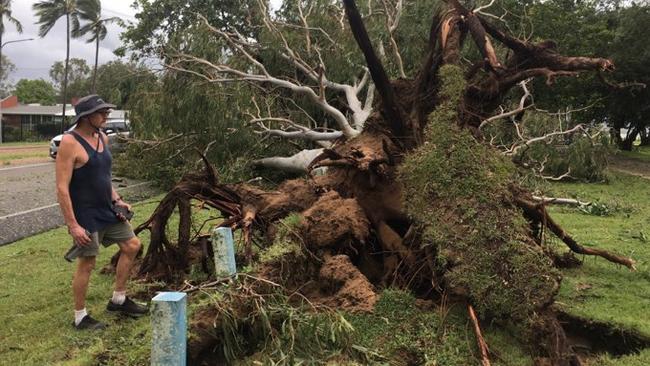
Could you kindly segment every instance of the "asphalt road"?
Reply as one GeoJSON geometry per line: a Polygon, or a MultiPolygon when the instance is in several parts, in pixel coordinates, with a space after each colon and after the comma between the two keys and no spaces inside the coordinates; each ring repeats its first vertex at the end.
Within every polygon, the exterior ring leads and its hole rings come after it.
{"type": "MultiPolygon", "coordinates": [[[[54,162],[49,162],[12,167],[0,168],[0,245],[8,244],[20,239],[63,225],[64,222],[56,200],[54,162]]],[[[147,182],[115,178],[119,181],[113,181],[115,187],[127,200],[132,196],[131,202],[151,195],[153,191],[147,182]]]]}

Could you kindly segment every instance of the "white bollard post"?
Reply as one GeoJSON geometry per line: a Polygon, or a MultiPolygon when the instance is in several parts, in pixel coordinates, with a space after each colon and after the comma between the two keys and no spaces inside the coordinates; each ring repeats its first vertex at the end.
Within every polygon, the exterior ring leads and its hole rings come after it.
{"type": "Polygon", "coordinates": [[[236,268],[232,230],[227,227],[218,227],[213,230],[212,237],[212,245],[214,254],[215,274],[219,277],[233,277],[236,273],[236,268]]]}
{"type": "Polygon", "coordinates": [[[185,293],[179,292],[161,292],[152,299],[153,306],[151,318],[152,320],[152,339],[151,366],[186,366],[187,332],[186,307],[187,297],[185,293]]]}

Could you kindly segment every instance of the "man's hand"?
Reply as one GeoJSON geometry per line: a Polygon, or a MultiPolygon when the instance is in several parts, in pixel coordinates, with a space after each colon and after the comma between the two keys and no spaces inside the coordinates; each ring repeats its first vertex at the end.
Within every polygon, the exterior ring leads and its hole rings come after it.
{"type": "MultiPolygon", "coordinates": [[[[117,207],[125,208],[124,209],[128,212],[132,211],[131,210],[131,205],[125,202],[120,198],[120,199],[116,201],[114,205],[117,207]]],[[[119,220],[123,221],[127,221],[129,219],[123,214],[119,212],[115,212],[119,220]]]]}
{"type": "Polygon", "coordinates": [[[125,202],[121,199],[120,199],[115,202],[115,206],[120,206],[125,208],[129,211],[131,211],[131,205],[125,202]]]}
{"type": "Polygon", "coordinates": [[[91,241],[91,239],[84,228],[78,225],[70,227],[68,231],[73,238],[74,243],[77,245],[84,246],[88,245],[91,241]]]}

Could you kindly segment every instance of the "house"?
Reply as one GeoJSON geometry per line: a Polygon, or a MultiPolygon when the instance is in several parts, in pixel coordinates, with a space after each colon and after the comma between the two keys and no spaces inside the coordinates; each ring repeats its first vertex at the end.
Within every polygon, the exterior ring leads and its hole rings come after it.
{"type": "MultiPolygon", "coordinates": [[[[45,106],[38,104],[20,104],[16,96],[11,96],[2,100],[0,105],[2,118],[2,142],[8,142],[34,140],[46,140],[60,133],[61,129],[62,110],[63,106],[61,104],[49,106],[45,106]]],[[[71,105],[66,105],[66,117],[75,117],[74,107],[71,105]]]]}
{"type": "MultiPolygon", "coordinates": [[[[20,104],[16,96],[11,96],[1,101],[0,106],[0,112],[2,117],[1,128],[2,133],[0,142],[28,141],[33,140],[41,141],[48,140],[62,132],[62,128],[68,129],[68,124],[76,114],[72,105],[66,105],[66,123],[62,126],[62,114],[63,104],[49,106],[45,106],[38,104],[20,104]]],[[[123,110],[113,110],[107,119],[111,120],[122,121],[127,121],[127,112],[123,110]]]]}

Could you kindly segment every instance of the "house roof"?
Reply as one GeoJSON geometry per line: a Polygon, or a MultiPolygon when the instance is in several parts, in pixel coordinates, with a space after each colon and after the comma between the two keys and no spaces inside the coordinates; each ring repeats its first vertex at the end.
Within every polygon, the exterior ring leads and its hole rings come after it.
{"type": "MultiPolygon", "coordinates": [[[[62,105],[45,106],[39,105],[18,105],[16,106],[2,109],[2,113],[5,115],[43,115],[62,116],[62,105]]],[[[67,106],[66,111],[66,116],[75,116],[76,114],[73,106],[67,106]]]]}
{"type": "MultiPolygon", "coordinates": [[[[37,105],[18,105],[13,107],[3,108],[1,113],[4,115],[39,115],[62,116],[62,105],[47,106],[37,105]]],[[[126,110],[112,110],[108,118],[112,120],[122,120],[126,119],[126,110]]],[[[73,106],[68,106],[66,110],[66,116],[76,116],[73,106]]]]}

